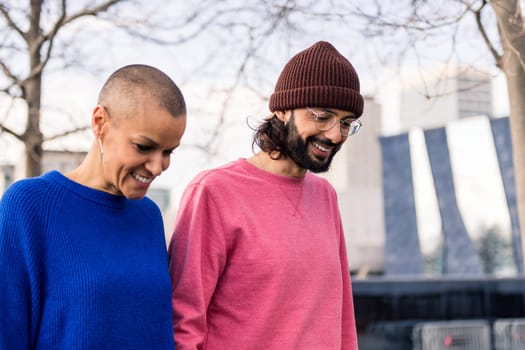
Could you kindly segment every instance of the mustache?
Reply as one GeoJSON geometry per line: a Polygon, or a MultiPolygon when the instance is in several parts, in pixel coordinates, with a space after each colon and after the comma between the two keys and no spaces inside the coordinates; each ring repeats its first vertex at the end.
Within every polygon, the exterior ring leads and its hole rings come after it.
{"type": "Polygon", "coordinates": [[[328,147],[335,148],[340,147],[341,143],[334,143],[328,139],[323,138],[319,137],[315,136],[317,137],[309,137],[309,140],[307,141],[313,141],[320,144],[324,145],[328,147]]]}

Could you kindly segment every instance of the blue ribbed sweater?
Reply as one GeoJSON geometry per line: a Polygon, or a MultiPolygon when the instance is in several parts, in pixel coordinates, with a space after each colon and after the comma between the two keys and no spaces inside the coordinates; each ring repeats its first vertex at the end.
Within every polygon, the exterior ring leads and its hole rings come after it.
{"type": "Polygon", "coordinates": [[[171,310],[171,289],[167,266],[167,257],[162,219],[158,207],[149,199],[131,200],[82,186],[54,171],[35,178],[22,180],[13,184],[4,194],[0,202],[0,349],[62,349],[66,350],[85,349],[101,350],[134,349],[146,350],[173,349],[171,310]]]}

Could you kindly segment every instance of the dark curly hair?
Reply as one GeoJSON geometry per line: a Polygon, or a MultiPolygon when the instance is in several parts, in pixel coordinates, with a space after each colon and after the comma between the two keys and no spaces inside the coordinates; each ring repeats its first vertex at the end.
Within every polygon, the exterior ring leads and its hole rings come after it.
{"type": "Polygon", "coordinates": [[[256,145],[263,151],[268,153],[272,158],[277,159],[285,158],[288,156],[286,138],[287,140],[288,131],[286,125],[274,113],[257,126],[251,127],[254,131],[252,143],[252,149],[254,149],[256,145]],[[273,155],[276,151],[277,155],[273,155]]]}

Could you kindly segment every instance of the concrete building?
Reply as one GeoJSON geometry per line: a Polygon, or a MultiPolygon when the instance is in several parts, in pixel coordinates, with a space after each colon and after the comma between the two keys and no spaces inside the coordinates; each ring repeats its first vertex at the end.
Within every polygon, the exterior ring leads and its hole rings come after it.
{"type": "Polygon", "coordinates": [[[444,127],[426,129],[414,128],[405,133],[381,138],[383,161],[383,176],[385,207],[386,248],[385,274],[392,275],[423,274],[438,275],[481,275],[485,273],[502,276],[514,275],[521,272],[521,260],[519,229],[517,218],[516,202],[508,118],[491,118],[480,116],[448,122],[444,127]]]}
{"type": "MultiPolygon", "coordinates": [[[[86,154],[86,152],[70,151],[44,150],[42,158],[42,174],[51,170],[57,170],[61,172],[66,172],[71,170],[78,166],[86,154]]],[[[26,172],[25,161],[21,160],[16,164],[4,165],[0,170],[6,175],[5,169],[10,169],[9,173],[11,182],[8,185],[14,181],[26,177],[26,172]]]]}
{"type": "Polygon", "coordinates": [[[7,187],[14,181],[14,174],[15,170],[13,165],[0,165],[0,195],[4,192],[7,187]]]}
{"type": "Polygon", "coordinates": [[[401,88],[400,99],[400,127],[402,132],[414,127],[429,128],[442,127],[451,121],[469,117],[483,115],[492,116],[492,77],[487,73],[465,69],[452,68],[442,72],[430,72],[405,82],[401,88]]]}
{"type": "Polygon", "coordinates": [[[42,172],[44,173],[53,170],[57,170],[61,172],[67,172],[72,170],[78,166],[84,158],[86,156],[86,152],[77,152],[59,151],[47,150],[43,152],[42,167],[42,172]]]}
{"type": "Polygon", "coordinates": [[[512,179],[502,179],[503,175],[512,173],[512,164],[502,163],[501,159],[509,159],[510,145],[505,142],[508,127],[506,119],[492,120],[491,78],[486,74],[469,72],[456,75],[449,75],[434,81],[434,90],[428,93],[441,98],[425,99],[415,82],[401,91],[400,133],[388,136],[382,135],[381,108],[372,98],[367,98],[362,119],[364,126],[357,136],[350,137],[334,160],[330,171],[324,175],[336,187],[346,236],[350,267],[355,274],[377,273],[413,275],[468,274],[478,274],[487,267],[478,255],[486,254],[480,246],[488,233],[497,232],[498,243],[506,246],[498,251],[501,256],[500,262],[490,268],[493,274],[513,275],[522,256],[519,251],[512,252],[518,240],[516,219],[512,217],[514,205],[512,179]],[[513,241],[513,248],[508,246],[513,241]]]}
{"type": "Polygon", "coordinates": [[[350,268],[354,272],[366,274],[370,271],[379,271],[383,269],[385,231],[384,227],[381,149],[379,139],[381,135],[381,106],[368,96],[365,100],[364,111],[361,118],[363,126],[359,133],[349,138],[345,143],[335,158],[329,171],[323,175],[332,183],[338,193],[338,198],[346,237],[350,268]]]}

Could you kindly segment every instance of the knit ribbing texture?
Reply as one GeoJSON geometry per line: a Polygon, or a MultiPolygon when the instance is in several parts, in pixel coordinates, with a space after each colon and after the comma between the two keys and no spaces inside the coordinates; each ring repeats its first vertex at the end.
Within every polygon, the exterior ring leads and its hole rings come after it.
{"type": "Polygon", "coordinates": [[[315,107],[335,108],[352,111],[358,117],[362,114],[364,102],[360,90],[360,84],[358,76],[352,64],[329,43],[321,41],[295,55],[285,66],[276,84],[274,93],[270,96],[269,107],[272,112],[279,110],[288,110],[296,108],[315,107]]]}

